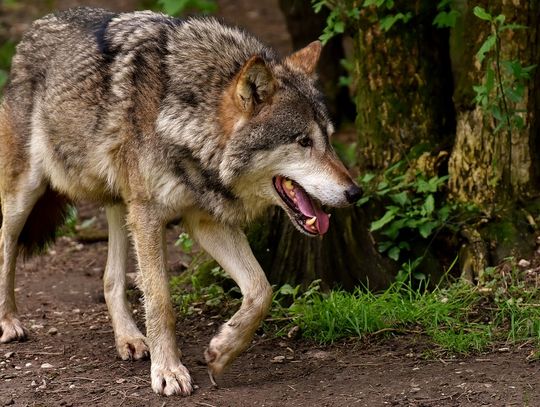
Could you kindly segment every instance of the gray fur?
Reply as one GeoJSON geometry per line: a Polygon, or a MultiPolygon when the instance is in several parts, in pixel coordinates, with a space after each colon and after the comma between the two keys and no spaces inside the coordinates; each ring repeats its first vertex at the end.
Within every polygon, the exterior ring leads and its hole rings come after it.
{"type": "Polygon", "coordinates": [[[244,298],[240,309],[211,341],[205,355],[211,377],[222,372],[251,341],[253,334],[268,311],[272,298],[271,287],[252,253],[241,227],[271,205],[281,205],[297,228],[308,235],[324,234],[328,228],[328,217],[314,201],[339,207],[353,202],[360,191],[332,149],[329,138],[332,129],[321,93],[317,90],[313,73],[320,53],[321,43],[315,42],[284,59],[249,34],[209,18],[177,19],[151,12],[115,14],[101,9],[77,8],[44,17],[34,23],[17,48],[0,113],[0,191],[2,227],[0,231],[0,343],[24,339],[26,333],[16,314],[14,287],[17,247],[33,248],[45,242],[62,216],[67,200],[89,199],[106,206],[109,229],[109,251],[104,278],[104,290],[119,355],[124,359],[140,359],[151,353],[151,385],[156,393],[190,395],[194,388],[188,371],[182,364],[174,333],[175,318],[168,289],[164,241],[164,224],[181,215],[188,230],[205,250],[219,262],[240,287],[244,298]],[[134,322],[124,293],[129,234],[134,245],[145,302],[147,337],[143,336],[134,322]]]}

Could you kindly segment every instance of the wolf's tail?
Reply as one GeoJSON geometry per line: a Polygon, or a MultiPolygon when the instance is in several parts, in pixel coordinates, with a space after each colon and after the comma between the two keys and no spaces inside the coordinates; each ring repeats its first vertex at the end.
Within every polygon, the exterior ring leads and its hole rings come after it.
{"type": "Polygon", "coordinates": [[[32,255],[40,252],[55,240],[57,229],[64,224],[69,212],[70,202],[67,197],[57,192],[49,187],[47,187],[46,191],[38,200],[34,206],[23,228],[18,240],[20,252],[24,257],[28,257],[32,255]]]}

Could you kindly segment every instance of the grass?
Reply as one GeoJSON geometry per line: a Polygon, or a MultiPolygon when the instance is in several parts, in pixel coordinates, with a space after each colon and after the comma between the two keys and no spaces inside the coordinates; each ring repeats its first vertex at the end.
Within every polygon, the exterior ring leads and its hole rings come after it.
{"type": "MultiPolygon", "coordinates": [[[[478,285],[473,285],[463,281],[447,282],[433,290],[413,287],[413,279],[396,282],[384,292],[375,293],[359,288],[352,292],[337,290],[324,293],[320,290],[319,281],[315,281],[305,290],[285,284],[275,290],[270,317],[265,321],[264,328],[268,334],[284,335],[294,326],[299,327],[302,337],[325,344],[348,338],[361,338],[384,335],[413,333],[426,336],[442,350],[458,354],[484,351],[501,346],[501,343],[514,344],[530,341],[540,345],[540,296],[536,280],[527,282],[527,274],[510,260],[499,267],[487,269],[478,285]]],[[[192,263],[197,265],[171,280],[172,297],[181,313],[188,314],[207,312],[229,316],[238,308],[241,296],[235,285],[215,263],[204,257],[192,263]]]]}
{"type": "Polygon", "coordinates": [[[522,289],[520,300],[513,297],[496,298],[491,290],[461,282],[456,282],[445,288],[438,288],[432,291],[414,289],[407,283],[396,283],[382,293],[376,294],[360,289],[350,292],[334,290],[326,294],[318,292],[296,301],[285,312],[299,328],[304,338],[312,339],[322,344],[331,343],[340,339],[354,337],[358,338],[390,332],[401,333],[415,333],[425,335],[442,348],[453,353],[466,353],[483,351],[501,342],[514,343],[530,340],[540,343],[540,307],[536,300],[536,290],[526,291],[522,289]]]}

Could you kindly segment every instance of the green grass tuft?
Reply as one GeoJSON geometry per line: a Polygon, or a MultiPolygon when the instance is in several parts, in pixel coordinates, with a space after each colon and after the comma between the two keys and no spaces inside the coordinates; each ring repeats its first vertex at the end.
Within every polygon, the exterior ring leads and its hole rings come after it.
{"type": "Polygon", "coordinates": [[[476,287],[465,283],[457,282],[446,288],[438,288],[433,291],[419,291],[405,284],[396,283],[380,295],[358,289],[351,293],[334,289],[329,294],[319,293],[312,294],[309,299],[296,301],[288,310],[287,314],[292,318],[292,323],[299,326],[304,337],[317,341],[323,344],[345,338],[356,337],[360,338],[370,335],[391,332],[403,333],[412,332],[426,335],[443,348],[453,353],[466,353],[485,350],[497,341],[506,341],[512,343],[528,340],[540,341],[540,308],[535,303],[524,301],[517,302],[508,300],[497,302],[487,293],[476,287]]]}

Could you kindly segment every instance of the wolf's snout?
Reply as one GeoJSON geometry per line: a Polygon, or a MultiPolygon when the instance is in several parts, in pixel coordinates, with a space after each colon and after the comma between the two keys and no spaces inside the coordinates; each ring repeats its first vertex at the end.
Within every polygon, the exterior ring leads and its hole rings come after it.
{"type": "Polygon", "coordinates": [[[362,194],[362,190],[359,186],[355,185],[354,185],[345,191],[345,196],[347,200],[348,203],[353,204],[359,200],[361,198],[362,194]]]}

